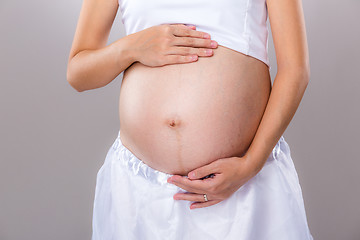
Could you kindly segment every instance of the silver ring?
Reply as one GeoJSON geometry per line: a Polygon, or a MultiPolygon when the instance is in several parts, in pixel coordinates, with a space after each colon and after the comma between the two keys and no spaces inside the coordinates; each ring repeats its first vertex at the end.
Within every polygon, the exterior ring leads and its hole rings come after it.
{"type": "Polygon", "coordinates": [[[208,201],[207,196],[208,195],[204,194],[203,195],[206,203],[208,201]]]}

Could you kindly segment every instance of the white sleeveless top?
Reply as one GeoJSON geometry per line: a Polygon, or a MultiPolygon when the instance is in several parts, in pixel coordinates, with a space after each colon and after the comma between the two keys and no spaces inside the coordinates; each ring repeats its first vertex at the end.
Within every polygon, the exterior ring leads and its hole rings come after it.
{"type": "Polygon", "coordinates": [[[166,0],[118,0],[124,26],[127,35],[137,32],[155,25],[166,24],[179,23],[196,26],[196,30],[206,32],[211,35],[211,39],[217,41],[219,45],[227,47],[260,60],[270,68],[268,54],[268,30],[267,26],[268,16],[266,0],[166,0]]]}

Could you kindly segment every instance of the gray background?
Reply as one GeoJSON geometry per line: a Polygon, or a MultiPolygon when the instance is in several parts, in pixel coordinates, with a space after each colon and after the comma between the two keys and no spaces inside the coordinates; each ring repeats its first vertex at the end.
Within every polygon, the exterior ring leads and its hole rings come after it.
{"type": "MultiPolygon", "coordinates": [[[[107,151],[119,131],[118,113],[118,100],[122,74],[106,87],[78,93],[66,81],[67,60],[82,2],[78,0],[49,1],[45,0],[23,1],[0,0],[0,112],[1,116],[0,139],[0,240],[38,239],[90,239],[92,211],[96,174],[103,162],[107,151]]],[[[359,51],[360,35],[358,15],[360,4],[359,0],[303,0],[311,62],[311,79],[299,108],[284,135],[291,148],[291,152],[301,183],[310,230],[316,240],[360,240],[360,199],[359,176],[360,162],[358,157],[360,112],[359,51]]],[[[125,35],[119,12],[110,35],[109,43],[125,35]]],[[[276,73],[276,60],[271,38],[269,46],[272,80],[276,73]]]]}

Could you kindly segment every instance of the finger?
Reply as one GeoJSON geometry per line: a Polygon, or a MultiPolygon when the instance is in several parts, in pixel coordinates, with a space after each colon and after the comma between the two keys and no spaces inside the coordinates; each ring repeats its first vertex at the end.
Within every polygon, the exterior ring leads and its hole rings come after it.
{"type": "Polygon", "coordinates": [[[189,46],[194,47],[211,48],[215,48],[215,46],[217,46],[217,42],[213,40],[209,39],[204,39],[192,37],[175,37],[172,42],[172,45],[177,46],[189,46]],[[216,43],[215,44],[215,45],[212,45],[212,42],[216,43]]]}
{"type": "Polygon", "coordinates": [[[186,56],[180,55],[168,55],[164,56],[166,63],[167,64],[172,64],[183,63],[187,63],[197,61],[198,57],[197,55],[184,55],[186,56]]]}
{"type": "MultiPolygon", "coordinates": [[[[203,194],[199,194],[188,192],[184,192],[186,193],[178,193],[173,196],[174,200],[184,200],[196,202],[205,202],[204,196],[203,194]]],[[[207,198],[210,202],[209,196],[207,194],[207,198]]]]}
{"type": "Polygon", "coordinates": [[[182,25],[178,25],[178,27],[174,27],[172,32],[174,36],[183,37],[188,37],[201,38],[210,39],[211,38],[210,34],[209,34],[205,32],[194,30],[188,27],[189,26],[182,25]]]}
{"type": "Polygon", "coordinates": [[[188,174],[188,178],[193,180],[194,179],[199,179],[207,176],[211,174],[220,173],[221,173],[220,164],[220,162],[218,161],[214,161],[208,164],[191,171],[188,174]]]}
{"type": "Polygon", "coordinates": [[[203,190],[195,189],[187,185],[177,182],[170,182],[170,183],[175,185],[184,190],[188,192],[194,193],[201,194],[205,191],[203,190]]]}
{"type": "Polygon", "coordinates": [[[173,177],[168,178],[168,182],[174,184],[179,187],[186,190],[186,191],[196,193],[203,194],[201,193],[207,192],[208,189],[212,187],[213,183],[213,179],[195,180],[191,180],[186,177],[182,177],[177,175],[171,176],[173,177]]]}
{"type": "Polygon", "coordinates": [[[200,48],[184,47],[178,46],[175,47],[170,47],[168,52],[166,53],[170,54],[187,55],[191,55],[206,56],[210,56],[214,53],[212,49],[200,48]]]}
{"type": "Polygon", "coordinates": [[[195,30],[196,28],[196,26],[194,25],[178,24],[170,24],[172,25],[185,26],[195,30]]]}
{"type": "MultiPolygon", "coordinates": [[[[192,25],[185,25],[188,27],[194,30],[196,30],[196,26],[192,25]]],[[[208,36],[207,34],[206,36],[208,36]]],[[[209,36],[210,36],[210,35],[209,34],[209,36]]]]}
{"type": "Polygon", "coordinates": [[[222,201],[223,200],[210,200],[206,202],[197,202],[193,203],[190,205],[190,209],[193,209],[206,207],[214,205],[222,201]]]}

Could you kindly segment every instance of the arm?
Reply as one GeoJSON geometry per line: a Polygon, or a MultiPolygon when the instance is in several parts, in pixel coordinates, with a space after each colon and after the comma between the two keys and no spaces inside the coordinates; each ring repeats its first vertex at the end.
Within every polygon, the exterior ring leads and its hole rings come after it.
{"type": "Polygon", "coordinates": [[[290,122],[298,107],[309,81],[310,75],[310,70],[305,27],[301,4],[301,0],[267,0],[269,15],[277,58],[278,70],[266,108],[257,131],[251,144],[244,156],[240,157],[236,156],[218,159],[210,163],[189,172],[187,177],[176,175],[168,178],[168,182],[173,184],[193,194],[177,193],[172,197],[179,200],[197,201],[190,205],[190,209],[206,207],[216,204],[229,197],[261,170],[276,144],[290,122]],[[202,200],[204,192],[209,197],[209,201],[202,200]],[[204,177],[213,173],[213,177],[202,179],[204,177]]]}
{"type": "Polygon", "coordinates": [[[160,24],[126,36],[105,47],[115,17],[119,6],[117,0],[84,0],[80,15],[68,61],[67,74],[67,80],[73,88],[80,92],[91,89],[102,87],[108,84],[122,72],[135,62],[139,62],[147,66],[156,67],[171,64],[189,63],[197,60],[198,56],[210,57],[203,51],[208,48],[217,48],[210,45],[212,41],[204,32],[198,31],[193,27],[182,24],[160,24]]]}
{"type": "Polygon", "coordinates": [[[67,80],[71,86],[80,92],[105,86],[118,76],[118,75],[134,62],[132,51],[129,47],[129,43],[128,36],[121,38],[109,45],[105,47],[118,7],[118,0],[109,0],[105,1],[99,0],[84,0],[78,22],[68,61],[67,74],[67,80]]]}
{"type": "Polygon", "coordinates": [[[301,0],[294,0],[290,1],[284,0],[267,0],[269,16],[276,54],[278,70],[274,82],[268,103],[259,126],[254,138],[248,150],[245,155],[251,166],[254,175],[258,173],[262,168],[265,162],[292,119],[299,105],[309,81],[310,75],[310,69],[304,17],[302,7],[301,0]]]}

